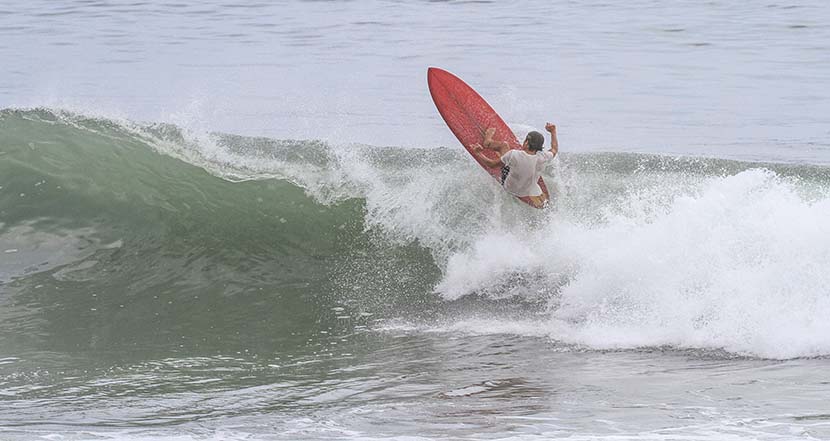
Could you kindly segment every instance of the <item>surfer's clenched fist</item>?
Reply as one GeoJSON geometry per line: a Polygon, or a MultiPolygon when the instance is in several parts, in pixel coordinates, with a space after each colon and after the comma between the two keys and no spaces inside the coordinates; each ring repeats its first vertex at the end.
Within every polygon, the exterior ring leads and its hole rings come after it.
{"type": "Polygon", "coordinates": [[[552,134],[556,131],[556,125],[552,123],[546,123],[545,127],[546,131],[547,131],[552,134]]]}

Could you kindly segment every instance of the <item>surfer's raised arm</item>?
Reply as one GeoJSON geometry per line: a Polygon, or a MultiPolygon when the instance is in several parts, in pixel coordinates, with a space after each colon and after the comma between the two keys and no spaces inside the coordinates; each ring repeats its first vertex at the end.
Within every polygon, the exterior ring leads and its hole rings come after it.
{"type": "Polygon", "coordinates": [[[552,123],[546,123],[545,128],[551,135],[551,139],[550,152],[555,156],[557,155],[559,146],[558,147],[558,142],[556,130],[556,125],[552,123]]]}
{"type": "Polygon", "coordinates": [[[491,168],[502,167],[505,166],[500,159],[493,159],[489,158],[482,153],[484,148],[480,144],[476,143],[471,146],[473,153],[474,151],[475,156],[481,163],[486,165],[491,168]]]}

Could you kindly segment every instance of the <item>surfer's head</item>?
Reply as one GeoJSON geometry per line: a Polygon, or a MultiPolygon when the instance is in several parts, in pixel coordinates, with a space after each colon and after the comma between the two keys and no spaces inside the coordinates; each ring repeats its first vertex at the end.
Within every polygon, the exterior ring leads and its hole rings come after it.
{"type": "Polygon", "coordinates": [[[535,151],[539,151],[543,150],[544,141],[544,137],[541,133],[534,131],[530,131],[527,136],[524,143],[527,149],[535,151]]]}

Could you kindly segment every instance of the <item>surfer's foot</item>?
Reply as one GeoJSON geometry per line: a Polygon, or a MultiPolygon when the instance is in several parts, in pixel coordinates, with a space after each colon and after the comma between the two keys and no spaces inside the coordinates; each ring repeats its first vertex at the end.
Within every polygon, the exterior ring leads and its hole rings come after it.
{"type": "Polygon", "coordinates": [[[495,128],[490,127],[492,128],[489,128],[485,131],[483,144],[484,146],[489,148],[491,143],[492,143],[492,139],[495,133],[495,128]]]}

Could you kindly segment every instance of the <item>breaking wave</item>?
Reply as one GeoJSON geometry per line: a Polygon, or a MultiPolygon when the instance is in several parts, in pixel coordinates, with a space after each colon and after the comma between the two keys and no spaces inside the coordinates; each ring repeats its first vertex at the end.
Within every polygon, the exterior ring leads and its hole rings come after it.
{"type": "Polygon", "coordinates": [[[64,343],[117,347],[126,344],[108,337],[106,326],[134,326],[134,344],[184,336],[203,346],[232,344],[241,327],[262,338],[263,344],[279,344],[279,316],[327,312],[333,303],[382,320],[402,320],[423,328],[470,332],[504,332],[548,336],[554,341],[601,350],[659,346],[726,350],[731,353],[774,358],[830,355],[830,272],[830,173],[822,166],[742,163],[715,159],[603,153],[562,155],[544,174],[554,191],[554,208],[534,210],[508,196],[458,148],[414,149],[192,133],[172,125],[110,120],[46,109],[7,109],[0,113],[0,291],[6,294],[0,308],[6,343],[49,345],[64,343]],[[522,315],[505,315],[488,307],[502,302],[522,304],[522,315]],[[97,319],[96,327],[66,326],[97,319]]]}

